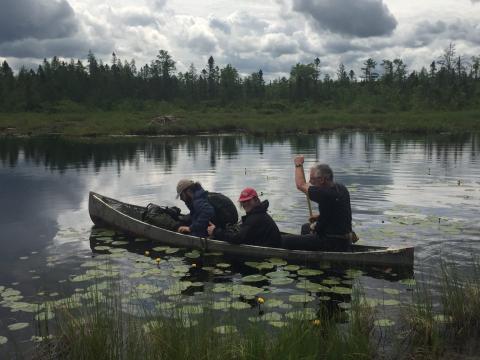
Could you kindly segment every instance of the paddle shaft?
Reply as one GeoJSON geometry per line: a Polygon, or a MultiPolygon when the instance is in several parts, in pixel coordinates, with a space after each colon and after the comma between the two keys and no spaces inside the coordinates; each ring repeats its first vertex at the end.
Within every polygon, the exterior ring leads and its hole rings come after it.
{"type": "MultiPolygon", "coordinates": [[[[308,192],[306,194],[307,203],[309,212],[309,217],[311,218],[313,215],[312,207],[310,197],[309,199],[308,192]]],[[[302,165],[302,171],[303,179],[306,183],[306,179],[304,169],[302,165]]]]}

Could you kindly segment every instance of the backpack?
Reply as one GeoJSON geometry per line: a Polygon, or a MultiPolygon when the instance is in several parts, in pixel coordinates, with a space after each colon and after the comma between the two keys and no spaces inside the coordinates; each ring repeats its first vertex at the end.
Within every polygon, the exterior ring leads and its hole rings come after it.
{"type": "Polygon", "coordinates": [[[142,214],[142,221],[146,222],[153,225],[172,231],[176,231],[181,224],[179,218],[181,210],[177,207],[164,207],[149,203],[142,214]]]}
{"type": "Polygon", "coordinates": [[[215,215],[211,221],[219,228],[225,229],[228,224],[232,225],[237,224],[238,220],[238,213],[235,205],[230,198],[220,193],[212,192],[208,192],[207,198],[209,203],[211,204],[215,211],[215,215]]]}

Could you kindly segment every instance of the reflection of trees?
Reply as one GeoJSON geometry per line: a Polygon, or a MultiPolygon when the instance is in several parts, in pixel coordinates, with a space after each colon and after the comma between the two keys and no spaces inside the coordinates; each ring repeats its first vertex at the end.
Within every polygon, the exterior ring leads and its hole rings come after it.
{"type": "Polygon", "coordinates": [[[176,163],[179,155],[184,150],[186,156],[195,160],[200,152],[209,154],[210,166],[215,169],[217,159],[223,155],[230,159],[237,157],[245,147],[254,148],[262,155],[265,146],[288,143],[293,154],[314,154],[318,157],[319,146],[324,146],[334,141],[338,141],[337,158],[353,160],[352,156],[360,152],[369,163],[375,158],[378,145],[383,144],[385,162],[395,161],[405,152],[405,148],[414,146],[422,150],[426,159],[439,161],[446,165],[451,161],[455,164],[461,161],[464,154],[470,155],[470,161],[475,160],[480,152],[479,136],[470,134],[462,135],[415,136],[353,133],[333,133],[324,135],[284,136],[261,137],[249,136],[242,137],[232,136],[171,137],[150,139],[136,138],[71,139],[45,137],[20,139],[16,138],[4,138],[0,140],[0,161],[2,165],[14,167],[22,156],[26,161],[62,172],[68,168],[78,169],[92,166],[98,172],[102,167],[116,165],[118,172],[127,163],[138,165],[142,155],[146,159],[162,165],[169,172],[176,163]],[[360,149],[356,144],[363,144],[360,149]]]}

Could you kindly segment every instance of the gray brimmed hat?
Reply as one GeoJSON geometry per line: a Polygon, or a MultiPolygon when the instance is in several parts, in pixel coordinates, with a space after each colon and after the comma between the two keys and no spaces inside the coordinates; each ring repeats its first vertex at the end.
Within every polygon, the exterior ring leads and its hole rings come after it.
{"type": "Polygon", "coordinates": [[[186,190],[193,185],[194,185],[194,181],[189,179],[181,179],[177,184],[176,190],[177,192],[177,198],[179,198],[180,194],[184,191],[186,190]]]}

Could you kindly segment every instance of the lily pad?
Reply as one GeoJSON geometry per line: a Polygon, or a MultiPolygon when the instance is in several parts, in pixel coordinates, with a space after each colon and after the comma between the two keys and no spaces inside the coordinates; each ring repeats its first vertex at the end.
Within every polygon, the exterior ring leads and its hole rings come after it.
{"type": "Polygon", "coordinates": [[[331,299],[331,297],[329,296],[319,296],[318,299],[322,301],[330,301],[331,299]]]}
{"type": "Polygon", "coordinates": [[[305,294],[295,294],[289,296],[289,301],[292,302],[304,303],[309,302],[314,300],[316,299],[312,296],[305,294]]]}
{"type": "Polygon", "coordinates": [[[169,248],[165,250],[165,253],[168,254],[172,254],[176,253],[181,249],[177,248],[169,248]]]}
{"type": "Polygon", "coordinates": [[[0,345],[2,345],[8,342],[8,339],[6,337],[2,336],[0,336],[0,345]]]}
{"type": "Polygon", "coordinates": [[[168,246],[157,246],[159,247],[154,247],[153,246],[152,251],[159,252],[163,252],[171,248],[168,246]]]}
{"type": "Polygon", "coordinates": [[[378,319],[380,320],[375,320],[374,323],[376,326],[383,327],[390,327],[396,324],[395,323],[395,322],[389,319],[378,319]]]}
{"type": "Polygon", "coordinates": [[[188,258],[195,259],[200,257],[201,255],[201,253],[197,250],[193,250],[193,251],[185,253],[184,256],[188,258]]]}
{"type": "Polygon", "coordinates": [[[267,260],[269,261],[267,262],[269,262],[277,266],[281,266],[289,264],[285,260],[278,258],[271,258],[267,260]]]}
{"type": "Polygon", "coordinates": [[[383,290],[386,294],[393,295],[399,295],[400,293],[400,291],[396,289],[388,288],[384,288],[383,290]]]}
{"type": "Polygon", "coordinates": [[[331,292],[342,295],[348,295],[352,294],[352,290],[353,289],[344,287],[336,286],[330,289],[331,292]]]}
{"type": "Polygon", "coordinates": [[[284,278],[272,278],[270,281],[271,284],[274,285],[278,286],[291,284],[294,280],[290,278],[286,277],[284,278]]]}
{"type": "Polygon", "coordinates": [[[258,269],[259,270],[268,270],[273,269],[275,265],[269,262],[245,262],[244,264],[247,266],[258,269]]]}
{"type": "Polygon", "coordinates": [[[291,274],[287,271],[273,271],[275,272],[270,272],[266,274],[267,277],[274,278],[283,278],[288,276],[291,274]]]}
{"type": "Polygon", "coordinates": [[[97,246],[93,248],[96,250],[99,251],[107,251],[111,249],[109,246],[97,246]]]}
{"type": "Polygon", "coordinates": [[[8,325],[8,329],[11,331],[15,331],[23,329],[29,326],[29,323],[21,322],[20,323],[16,323],[14,324],[8,325]]]}
{"type": "Polygon", "coordinates": [[[283,267],[284,270],[292,272],[296,271],[300,269],[300,266],[296,265],[288,265],[283,267]]]}
{"type": "Polygon", "coordinates": [[[117,240],[118,241],[114,241],[110,244],[114,246],[119,246],[128,245],[129,243],[129,241],[117,240]]]}
{"type": "Polygon", "coordinates": [[[253,275],[249,275],[241,278],[242,282],[259,282],[263,281],[267,279],[268,278],[264,276],[259,274],[255,274],[253,275]]]}
{"type": "Polygon", "coordinates": [[[381,304],[385,306],[395,306],[400,305],[400,301],[392,299],[387,299],[389,300],[384,300],[384,301],[379,304],[381,304]]]}
{"type": "Polygon", "coordinates": [[[200,305],[186,305],[178,309],[183,313],[192,315],[201,314],[205,311],[204,310],[203,307],[200,305]]]}
{"type": "Polygon", "coordinates": [[[283,327],[287,326],[287,322],[283,321],[270,321],[268,322],[271,326],[279,328],[283,328],[283,327]]]}
{"type": "Polygon", "coordinates": [[[412,287],[416,285],[416,280],[414,279],[403,279],[398,282],[400,283],[407,286],[412,286],[412,287]]]}
{"type": "Polygon", "coordinates": [[[238,331],[238,329],[233,325],[224,325],[216,327],[212,330],[216,333],[221,334],[230,334],[237,333],[238,331]]]}
{"type": "Polygon", "coordinates": [[[339,285],[340,283],[341,282],[337,279],[325,279],[321,281],[323,283],[321,284],[328,285],[339,285]]]}
{"type": "Polygon", "coordinates": [[[226,269],[232,266],[230,265],[232,264],[224,263],[219,263],[215,265],[217,266],[217,267],[222,269],[226,269]]]}
{"type": "Polygon", "coordinates": [[[284,301],[277,299],[267,299],[264,304],[263,306],[267,307],[265,308],[269,308],[280,307],[283,303],[284,305],[284,301]]]}
{"type": "Polygon", "coordinates": [[[285,315],[286,318],[293,320],[313,320],[317,318],[317,315],[315,310],[311,308],[306,308],[302,310],[291,311],[293,312],[287,312],[285,315]]]}
{"type": "Polygon", "coordinates": [[[231,308],[235,309],[236,310],[242,310],[251,308],[251,305],[247,303],[240,301],[236,301],[231,303],[231,308]]]}
{"type": "Polygon", "coordinates": [[[297,274],[301,276],[315,276],[322,275],[324,272],[320,270],[316,269],[301,269],[297,271],[297,274]]]}

